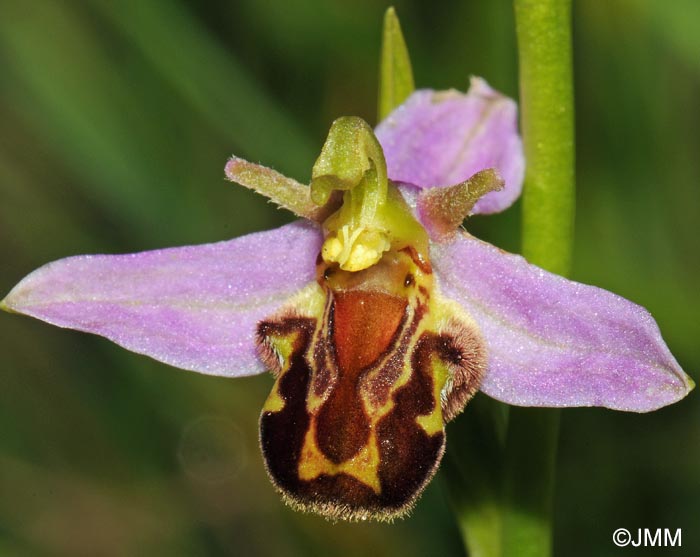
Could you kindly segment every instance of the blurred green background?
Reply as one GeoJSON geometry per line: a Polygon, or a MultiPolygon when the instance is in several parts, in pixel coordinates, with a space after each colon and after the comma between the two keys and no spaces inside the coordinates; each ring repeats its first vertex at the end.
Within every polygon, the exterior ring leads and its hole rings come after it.
{"type": "MultiPolygon", "coordinates": [[[[291,220],[259,197],[223,181],[223,165],[231,153],[264,163],[305,182],[332,119],[354,113],[374,123],[381,19],[387,3],[368,0],[244,0],[199,2],[179,0],[0,0],[0,295],[40,264],[76,253],[125,252],[225,239],[291,220]]],[[[257,416],[272,381],[269,375],[231,381],[184,372],[124,351],[104,340],[2,313],[0,329],[0,555],[116,556],[283,555],[464,555],[441,476],[431,484],[411,518],[392,525],[337,525],[286,510],[267,480],[257,446],[257,416]]],[[[681,365],[697,380],[700,367],[700,256],[700,5],[694,0],[576,0],[574,10],[578,175],[575,279],[611,289],[651,309],[681,365]]],[[[568,557],[643,554],[664,555],[664,549],[621,550],[610,539],[615,528],[683,528],[683,548],[666,550],[672,555],[700,555],[700,398],[697,392],[679,404],[648,415],[632,415],[594,408],[563,411],[556,503],[555,554],[568,557]]],[[[425,2],[396,1],[413,60],[418,87],[466,89],[469,74],[481,75],[502,91],[517,97],[517,66],[512,8],[506,0],[425,2]]],[[[472,219],[469,230],[510,250],[519,249],[519,205],[500,216],[472,219]]],[[[459,443],[459,421],[448,429],[449,445],[459,443]]]]}

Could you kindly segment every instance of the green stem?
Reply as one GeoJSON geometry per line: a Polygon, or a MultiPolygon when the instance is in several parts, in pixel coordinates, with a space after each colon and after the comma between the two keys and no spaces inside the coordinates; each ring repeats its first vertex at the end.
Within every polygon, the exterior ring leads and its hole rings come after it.
{"type": "Polygon", "coordinates": [[[570,271],[572,255],[574,209],[574,122],[571,38],[571,0],[514,0],[520,68],[520,100],[522,129],[527,167],[523,197],[523,254],[533,263],[558,274],[567,275],[570,271]]]}
{"type": "MultiPolygon", "coordinates": [[[[571,0],[514,0],[519,55],[522,128],[527,166],[523,202],[523,254],[529,261],[558,274],[567,275],[570,271],[572,256],[574,209],[574,119],[571,38],[571,0]]],[[[556,410],[513,407],[510,412],[505,454],[502,556],[545,557],[552,554],[552,508],[559,416],[556,410]]]]}

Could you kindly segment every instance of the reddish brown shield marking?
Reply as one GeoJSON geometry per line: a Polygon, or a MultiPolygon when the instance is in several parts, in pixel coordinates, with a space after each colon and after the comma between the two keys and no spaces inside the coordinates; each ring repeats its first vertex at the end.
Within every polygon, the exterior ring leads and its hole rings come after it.
{"type": "Polygon", "coordinates": [[[361,399],[362,388],[361,381],[363,371],[389,350],[391,342],[398,334],[405,312],[407,303],[405,299],[383,293],[358,291],[334,294],[330,332],[339,371],[337,382],[317,417],[317,439],[320,449],[332,462],[341,463],[353,457],[369,440],[370,421],[361,399]]]}
{"type": "Polygon", "coordinates": [[[377,292],[370,292],[360,291],[339,292],[334,294],[332,331],[338,364],[341,372],[351,373],[355,370],[361,370],[373,363],[383,353],[389,349],[389,344],[396,335],[405,313],[407,302],[405,298],[377,292]]]}

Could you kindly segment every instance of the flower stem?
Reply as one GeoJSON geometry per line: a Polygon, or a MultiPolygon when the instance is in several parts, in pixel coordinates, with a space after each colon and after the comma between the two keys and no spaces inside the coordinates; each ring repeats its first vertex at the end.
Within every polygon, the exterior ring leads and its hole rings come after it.
{"type": "Polygon", "coordinates": [[[571,33],[571,0],[514,0],[519,54],[521,119],[527,167],[523,199],[523,253],[530,262],[556,273],[566,276],[571,270],[574,211],[574,141],[571,33]]]}
{"type": "MultiPolygon", "coordinates": [[[[574,209],[574,124],[571,35],[571,0],[514,0],[520,69],[520,94],[522,129],[527,165],[523,201],[523,255],[534,264],[556,273],[566,275],[570,272],[572,256],[574,209]]],[[[509,424],[505,449],[502,556],[545,557],[552,554],[552,508],[559,416],[556,410],[514,407],[510,409],[509,424]]]]}

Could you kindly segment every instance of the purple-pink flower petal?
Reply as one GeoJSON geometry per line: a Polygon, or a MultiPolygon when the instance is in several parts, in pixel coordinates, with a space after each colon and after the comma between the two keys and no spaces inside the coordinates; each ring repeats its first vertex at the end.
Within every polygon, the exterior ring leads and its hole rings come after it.
{"type": "Polygon", "coordinates": [[[521,193],[525,165],[522,144],[517,129],[517,107],[513,101],[490,88],[484,80],[474,77],[467,95],[454,91],[437,92],[430,90],[418,90],[378,125],[375,132],[384,150],[389,177],[395,181],[412,183],[424,188],[453,185],[464,181],[480,170],[496,167],[505,181],[505,187],[499,191],[490,192],[478,201],[472,212],[485,214],[499,212],[510,206],[521,193]]]}
{"type": "Polygon", "coordinates": [[[55,325],[101,335],[132,351],[143,354],[177,367],[214,375],[243,376],[266,371],[256,354],[254,336],[257,322],[273,313],[291,296],[315,279],[315,260],[320,248],[322,237],[318,228],[300,221],[274,230],[252,234],[229,241],[123,255],[94,255],[71,257],[48,264],[31,273],[12,290],[3,303],[10,310],[35,317],[55,325]]]}
{"type": "Polygon", "coordinates": [[[476,321],[486,341],[489,363],[482,389],[489,396],[510,404],[526,406],[602,406],[614,409],[641,412],[650,411],[680,400],[691,390],[693,383],[681,369],[664,342],[655,321],[645,309],[623,298],[599,288],[573,282],[529,264],[522,257],[506,253],[464,233],[452,241],[433,247],[433,265],[444,295],[460,303],[476,321]]]}

